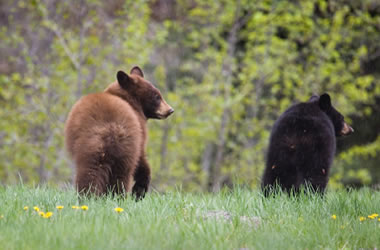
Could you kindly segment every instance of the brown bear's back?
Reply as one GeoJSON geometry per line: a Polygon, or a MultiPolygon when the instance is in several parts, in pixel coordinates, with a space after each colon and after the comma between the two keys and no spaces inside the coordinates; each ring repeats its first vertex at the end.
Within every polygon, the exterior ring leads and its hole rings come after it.
{"type": "Polygon", "coordinates": [[[127,102],[116,96],[106,93],[97,93],[82,97],[73,107],[68,117],[65,127],[65,132],[66,146],[68,151],[74,159],[76,164],[77,172],[88,171],[86,168],[103,167],[107,164],[111,168],[115,165],[122,165],[129,166],[129,170],[133,170],[136,165],[141,154],[144,141],[143,128],[143,124],[140,124],[137,114],[127,102]],[[108,162],[100,162],[103,159],[108,162]]]}

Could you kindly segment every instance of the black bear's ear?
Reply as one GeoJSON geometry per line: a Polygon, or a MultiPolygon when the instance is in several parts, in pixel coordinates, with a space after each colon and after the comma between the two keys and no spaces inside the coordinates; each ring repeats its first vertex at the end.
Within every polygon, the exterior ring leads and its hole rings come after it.
{"type": "Polygon", "coordinates": [[[319,101],[319,105],[321,109],[325,111],[331,108],[331,100],[330,96],[326,93],[322,95],[321,94],[319,101]]]}
{"type": "Polygon", "coordinates": [[[319,100],[319,96],[315,94],[314,94],[310,97],[309,102],[319,101],[317,100],[319,100]]]}
{"type": "Polygon", "coordinates": [[[127,88],[130,83],[130,78],[126,73],[122,71],[118,71],[117,74],[117,80],[119,84],[122,88],[127,88]]]}
{"type": "Polygon", "coordinates": [[[142,71],[140,67],[136,66],[135,66],[131,69],[130,74],[135,74],[141,76],[139,77],[144,77],[143,71],[142,71]]]}

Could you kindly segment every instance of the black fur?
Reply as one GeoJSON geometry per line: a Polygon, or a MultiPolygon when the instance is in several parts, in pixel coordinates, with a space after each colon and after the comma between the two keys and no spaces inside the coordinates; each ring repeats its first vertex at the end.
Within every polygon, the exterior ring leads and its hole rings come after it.
{"type": "Polygon", "coordinates": [[[275,123],[271,132],[269,148],[267,156],[266,166],[262,180],[262,188],[267,196],[277,183],[282,189],[288,192],[292,190],[298,192],[301,186],[307,184],[315,191],[323,193],[328,182],[328,177],[331,165],[335,154],[336,146],[336,136],[340,135],[345,123],[343,117],[331,104],[331,100],[328,94],[324,94],[320,97],[314,95],[310,98],[309,102],[297,104],[291,107],[282,114],[275,123]]]}

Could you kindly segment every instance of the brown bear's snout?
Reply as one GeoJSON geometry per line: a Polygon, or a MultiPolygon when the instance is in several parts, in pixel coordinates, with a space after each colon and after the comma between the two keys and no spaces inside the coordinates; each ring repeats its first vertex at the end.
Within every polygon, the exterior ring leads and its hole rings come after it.
{"type": "Polygon", "coordinates": [[[159,107],[157,111],[158,118],[160,119],[164,119],[166,118],[174,112],[174,109],[163,100],[162,100],[159,107]]]}
{"type": "Polygon", "coordinates": [[[174,109],[172,108],[168,111],[168,115],[169,115],[173,113],[174,113],[174,109]]]}
{"type": "Polygon", "coordinates": [[[343,136],[348,135],[354,132],[354,129],[345,122],[344,121],[344,125],[342,130],[341,131],[341,135],[343,136]]]}

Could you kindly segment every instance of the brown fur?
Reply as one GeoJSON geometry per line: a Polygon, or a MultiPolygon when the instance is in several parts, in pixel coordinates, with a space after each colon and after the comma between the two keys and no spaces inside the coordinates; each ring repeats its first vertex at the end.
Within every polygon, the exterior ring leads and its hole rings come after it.
{"type": "Polygon", "coordinates": [[[97,195],[102,195],[109,191],[120,194],[131,190],[138,198],[142,198],[148,189],[150,178],[150,168],[145,156],[145,148],[147,140],[147,132],[146,123],[148,118],[164,119],[174,111],[163,99],[159,91],[150,83],[143,78],[143,74],[140,68],[134,67],[129,76],[123,72],[118,72],[118,81],[110,84],[104,92],[92,94],[82,97],[72,108],[65,125],[65,141],[67,149],[76,164],[76,175],[75,184],[80,193],[93,193],[97,195]],[[133,179],[135,183],[132,189],[133,179]]]}

